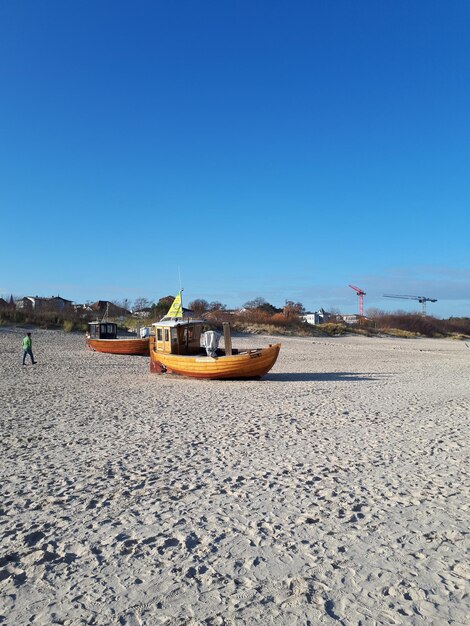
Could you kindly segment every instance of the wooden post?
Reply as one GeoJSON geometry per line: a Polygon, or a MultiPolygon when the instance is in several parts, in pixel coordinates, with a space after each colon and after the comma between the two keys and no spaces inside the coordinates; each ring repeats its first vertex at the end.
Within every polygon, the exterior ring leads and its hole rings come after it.
{"type": "Polygon", "coordinates": [[[232,345],[230,329],[230,323],[228,322],[223,322],[224,343],[225,347],[225,352],[226,356],[231,356],[232,354],[232,345]]]}

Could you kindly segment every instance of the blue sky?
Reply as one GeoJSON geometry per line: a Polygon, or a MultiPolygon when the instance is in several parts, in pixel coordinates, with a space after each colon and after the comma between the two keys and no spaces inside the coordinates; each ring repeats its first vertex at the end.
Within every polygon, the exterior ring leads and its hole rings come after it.
{"type": "Polygon", "coordinates": [[[2,240],[0,248],[0,295],[60,295],[75,301],[147,297],[152,300],[177,292],[181,277],[185,304],[198,297],[235,307],[258,296],[280,307],[286,299],[302,302],[306,308],[357,312],[357,298],[349,283],[366,290],[365,308],[420,310],[418,302],[383,299],[383,293],[421,295],[438,299],[427,311],[440,317],[470,315],[469,201],[470,197],[470,4],[466,1],[275,1],[52,1],[0,2],[0,201],[2,240]]]}

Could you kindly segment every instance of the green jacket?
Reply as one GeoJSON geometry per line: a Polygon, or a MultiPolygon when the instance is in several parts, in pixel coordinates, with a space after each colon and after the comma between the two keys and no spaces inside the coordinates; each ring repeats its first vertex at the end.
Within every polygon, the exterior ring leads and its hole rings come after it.
{"type": "Polygon", "coordinates": [[[31,348],[32,344],[32,340],[31,339],[29,336],[24,336],[22,344],[23,350],[27,350],[27,349],[31,348]]]}

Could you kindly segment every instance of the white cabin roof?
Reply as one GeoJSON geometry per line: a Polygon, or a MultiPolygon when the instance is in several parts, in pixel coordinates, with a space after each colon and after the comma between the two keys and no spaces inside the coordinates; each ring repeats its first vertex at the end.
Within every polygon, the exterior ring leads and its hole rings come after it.
{"type": "Polygon", "coordinates": [[[185,326],[197,324],[207,324],[207,322],[203,320],[195,319],[170,319],[168,320],[162,320],[158,322],[153,323],[152,326],[174,327],[181,326],[185,326]]]}

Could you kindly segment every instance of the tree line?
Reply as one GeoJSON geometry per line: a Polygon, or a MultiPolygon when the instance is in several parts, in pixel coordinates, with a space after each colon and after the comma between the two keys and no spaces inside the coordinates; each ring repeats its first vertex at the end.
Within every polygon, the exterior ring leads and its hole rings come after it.
{"type": "MultiPolygon", "coordinates": [[[[470,339],[470,317],[451,317],[447,319],[441,319],[416,313],[408,313],[403,311],[387,312],[376,309],[367,310],[365,318],[360,319],[357,325],[346,325],[339,314],[330,312],[329,322],[313,326],[306,323],[302,316],[307,312],[301,303],[287,300],[282,308],[274,306],[261,297],[245,302],[241,308],[231,312],[224,303],[198,298],[188,303],[188,307],[194,317],[201,317],[214,326],[219,326],[225,321],[229,321],[234,329],[242,331],[288,334],[311,335],[336,335],[352,332],[371,335],[383,333],[402,337],[421,336],[435,337],[456,336],[460,338],[470,339]]],[[[29,309],[16,309],[10,306],[0,306],[0,324],[29,324],[50,328],[63,328],[68,331],[85,329],[87,322],[97,318],[98,313],[82,309],[76,310],[72,308],[61,311],[49,311],[29,309]]],[[[112,302],[122,310],[117,315],[116,321],[129,328],[159,320],[167,313],[175,297],[170,295],[161,298],[155,302],[143,297],[138,298],[132,303],[127,299],[112,302]]]]}

